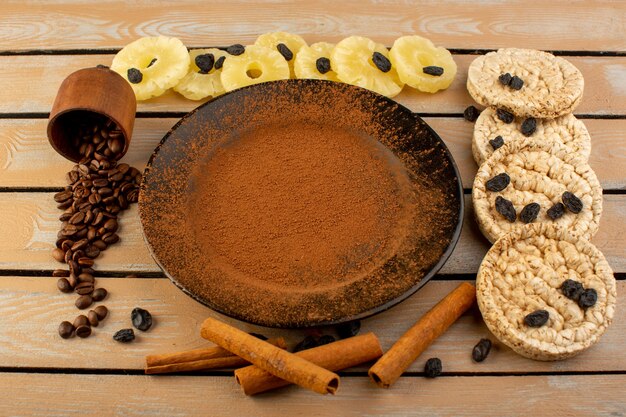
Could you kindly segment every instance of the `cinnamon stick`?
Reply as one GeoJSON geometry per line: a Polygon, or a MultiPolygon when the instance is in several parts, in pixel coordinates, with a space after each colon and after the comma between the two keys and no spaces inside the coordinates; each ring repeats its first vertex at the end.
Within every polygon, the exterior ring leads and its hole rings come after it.
{"type": "Polygon", "coordinates": [[[212,318],[207,318],[202,325],[201,336],[209,340],[256,365],[260,368],[280,378],[322,394],[335,393],[339,384],[339,378],[336,374],[300,357],[279,348],[226,324],[212,318]]]}
{"type": "Polygon", "coordinates": [[[221,357],[204,360],[201,360],[163,365],[147,367],[145,369],[145,374],[160,374],[178,372],[183,372],[213,369],[242,367],[241,366],[249,365],[249,362],[235,355],[231,355],[229,356],[221,357]]]}
{"type": "Polygon", "coordinates": [[[419,355],[439,336],[467,310],[472,306],[476,297],[476,291],[474,286],[468,283],[462,283],[429,311],[398,340],[371,368],[368,373],[371,379],[380,387],[387,388],[392,385],[419,355]]]}
{"type": "MultiPolygon", "coordinates": [[[[379,358],[383,353],[377,337],[372,333],[368,333],[295,353],[298,356],[331,371],[335,371],[347,368],[379,358]]],[[[246,395],[253,395],[291,384],[254,365],[235,370],[235,377],[246,395]]]]}

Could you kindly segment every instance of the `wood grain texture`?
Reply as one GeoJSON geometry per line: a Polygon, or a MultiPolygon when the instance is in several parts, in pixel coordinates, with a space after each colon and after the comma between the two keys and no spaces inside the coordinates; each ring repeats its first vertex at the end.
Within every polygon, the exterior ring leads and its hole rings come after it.
{"type": "Polygon", "coordinates": [[[150,416],[176,417],[181,416],[279,416],[312,415],[323,417],[350,416],[425,416],[432,417],[455,416],[581,416],[618,417],[626,415],[626,406],[623,395],[624,375],[487,377],[442,377],[432,380],[421,378],[403,378],[390,390],[378,389],[365,377],[344,378],[336,396],[320,396],[294,386],[246,399],[232,377],[87,375],[47,375],[35,374],[0,374],[0,387],[6,400],[0,400],[0,415],[12,415],[63,416],[67,415],[98,416],[104,415],[129,417],[150,416]]]}
{"type": "Polygon", "coordinates": [[[308,2],[294,0],[265,2],[219,0],[206,3],[190,1],[151,1],[148,8],[144,2],[130,2],[121,7],[113,0],[94,2],[84,1],[71,1],[44,7],[34,1],[11,0],[0,3],[0,44],[4,50],[99,48],[119,48],[140,36],[166,35],[179,37],[189,46],[224,45],[253,42],[260,33],[281,30],[298,33],[310,42],[321,40],[335,42],[347,36],[358,34],[371,37],[390,46],[396,37],[409,34],[421,34],[448,48],[493,48],[511,46],[558,50],[595,50],[618,51],[626,49],[626,41],[623,36],[626,12],[622,3],[609,1],[547,2],[539,0],[502,2],[498,1],[467,2],[463,0],[431,1],[351,1],[338,3],[331,0],[308,2]]]}
{"type": "MultiPolygon", "coordinates": [[[[0,121],[0,187],[59,187],[65,185],[65,173],[71,168],[71,163],[53,151],[47,140],[45,131],[47,120],[41,119],[16,119],[0,121]]],[[[592,149],[590,164],[597,174],[604,189],[615,190],[626,190],[626,147],[622,146],[623,138],[626,134],[626,120],[603,120],[589,119],[585,121],[592,137],[592,149]]],[[[477,167],[471,155],[471,139],[474,125],[460,118],[434,117],[426,117],[425,121],[435,129],[450,149],[460,171],[465,188],[471,188],[477,167]]],[[[161,139],[179,119],[171,118],[138,118],[136,122],[132,142],[124,161],[139,168],[143,167],[161,139]]]]}
{"type": "MultiPolygon", "coordinates": [[[[88,339],[73,338],[65,341],[58,336],[57,327],[62,320],[72,321],[79,313],[73,304],[74,296],[60,293],[56,288],[56,279],[41,277],[0,277],[0,367],[120,369],[143,370],[146,355],[188,350],[213,345],[200,337],[200,326],[206,317],[215,317],[246,331],[252,331],[271,337],[285,337],[291,348],[306,335],[302,330],[271,329],[251,325],[224,317],[191,299],[165,278],[98,278],[98,284],[109,289],[109,297],[101,303],[108,306],[110,314],[94,331],[88,339]],[[129,327],[130,311],[137,305],[152,312],[155,324],[149,332],[137,332],[136,342],[127,345],[116,343],[111,339],[114,332],[121,328],[129,327]]],[[[425,359],[436,356],[441,358],[447,373],[501,373],[607,371],[626,371],[626,353],[623,348],[626,341],[626,302],[620,298],[613,324],[597,344],[577,357],[565,361],[549,362],[535,361],[519,356],[492,336],[484,324],[476,307],[464,315],[427,349],[407,371],[422,372],[425,359]],[[495,344],[487,360],[479,364],[472,362],[471,350],[481,337],[489,337],[495,344]]],[[[410,298],[388,311],[362,321],[362,333],[371,331],[378,336],[385,351],[424,314],[458,285],[460,281],[432,281],[410,298]]],[[[618,281],[618,293],[626,291],[626,281],[618,281]]],[[[352,371],[367,371],[368,365],[352,368],[352,371]]],[[[325,333],[335,334],[333,328],[320,329],[325,333]]]]}
{"type": "MultiPolygon", "coordinates": [[[[53,193],[0,193],[0,230],[11,239],[0,239],[0,269],[53,269],[61,265],[51,258],[50,252],[53,247],[60,224],[57,217],[61,214],[52,198],[53,193]]],[[[98,269],[108,271],[147,272],[159,272],[160,270],[151,257],[142,236],[136,204],[120,216],[120,241],[102,254],[96,262],[98,269]]],[[[626,272],[626,256],[623,239],[626,234],[626,195],[605,195],[603,215],[598,233],[592,240],[605,255],[615,272],[626,272]]],[[[440,272],[445,274],[476,273],[481,260],[489,247],[487,240],[480,233],[475,221],[470,196],[465,195],[466,214],[460,240],[452,255],[440,272]]]]}
{"type": "MultiPolygon", "coordinates": [[[[10,95],[0,102],[0,113],[49,112],[60,84],[65,77],[74,71],[99,64],[110,65],[114,55],[58,55],[54,56],[0,56],[0,91],[11,91],[10,95]]],[[[571,62],[579,68],[584,75],[586,87],[583,100],[574,113],[602,115],[611,114],[626,115],[626,57],[567,57],[571,62]]],[[[459,69],[456,78],[448,90],[434,94],[422,93],[406,87],[395,99],[415,112],[426,113],[461,113],[469,104],[474,104],[465,87],[468,67],[476,55],[454,55],[459,69]]],[[[144,112],[163,111],[188,111],[196,107],[199,103],[184,98],[171,90],[160,97],[138,103],[138,111],[144,112]]]]}

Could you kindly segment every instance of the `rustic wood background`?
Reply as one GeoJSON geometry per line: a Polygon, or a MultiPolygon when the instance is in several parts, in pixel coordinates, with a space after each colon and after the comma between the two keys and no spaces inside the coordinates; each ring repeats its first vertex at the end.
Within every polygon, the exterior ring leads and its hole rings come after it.
{"type": "MultiPolygon", "coordinates": [[[[282,0],[264,3],[241,0],[149,2],[3,0],[0,4],[0,385],[0,415],[178,415],[263,416],[304,414],[327,415],[445,416],[452,415],[626,415],[626,312],[622,294],[626,289],[626,1],[360,1],[351,2],[282,0]],[[501,47],[528,47],[552,51],[569,59],[583,72],[586,81],[585,96],[575,114],[586,123],[592,137],[591,163],[604,187],[605,208],[599,232],[593,242],[605,253],[618,278],[619,304],[614,322],[600,342],[584,354],[566,361],[544,363],[524,359],[499,343],[484,364],[471,362],[471,348],[482,337],[490,337],[476,310],[464,315],[445,335],[438,339],[390,390],[378,390],[366,378],[367,365],[344,371],[338,395],[326,398],[294,387],[253,398],[244,397],[229,371],[148,378],[141,373],[145,354],[196,348],[207,344],[198,336],[201,320],[217,314],[190,299],[170,283],[152,260],[142,239],[136,207],[121,216],[121,241],[97,260],[100,284],[111,291],[106,303],[112,313],[89,339],[60,340],[56,331],[59,322],[76,316],[72,297],[58,292],[51,272],[57,265],[49,255],[60,223],[52,195],[64,185],[64,174],[72,165],[51,150],[45,135],[46,118],[61,80],[76,69],[111,62],[114,52],[140,36],[166,35],[179,37],[188,47],[215,46],[252,42],[260,33],[278,30],[297,32],[309,42],[338,40],[357,33],[390,45],[397,36],[419,33],[452,50],[460,70],[450,90],[433,95],[406,90],[396,99],[425,118],[450,147],[462,174],[467,203],[476,166],[471,156],[471,126],[460,114],[472,101],[465,88],[467,66],[476,56],[501,47]],[[140,334],[135,344],[121,345],[111,341],[112,332],[128,324],[129,311],[137,305],[152,311],[157,325],[149,332],[140,334]],[[434,381],[423,378],[423,362],[434,355],[444,362],[444,375],[434,381]]],[[[478,232],[469,203],[463,233],[455,252],[440,274],[410,299],[384,313],[363,321],[363,331],[375,331],[386,348],[461,280],[472,281],[489,243],[478,232]]],[[[156,144],[181,115],[199,105],[170,92],[163,96],[140,104],[133,141],[125,161],[142,168],[156,144]]],[[[304,332],[264,329],[229,320],[239,327],[272,335],[285,335],[293,344],[304,332]]]]}

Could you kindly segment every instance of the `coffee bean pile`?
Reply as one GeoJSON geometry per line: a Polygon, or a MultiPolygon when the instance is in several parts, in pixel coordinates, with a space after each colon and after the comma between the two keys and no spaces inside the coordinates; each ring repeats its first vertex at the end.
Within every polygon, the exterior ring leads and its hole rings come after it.
{"type": "MultiPolygon", "coordinates": [[[[138,201],[141,172],[125,163],[117,163],[123,149],[123,138],[121,130],[111,121],[105,118],[87,117],[76,123],[75,130],[67,133],[71,136],[71,142],[79,151],[82,158],[67,174],[67,185],[64,190],[55,194],[54,199],[63,213],[59,218],[62,223],[52,255],[57,261],[68,264],[69,270],[57,269],[53,272],[53,276],[58,277],[57,286],[60,291],[66,293],[76,293],[75,306],[81,310],[87,309],[95,302],[104,300],[107,296],[107,290],[103,288],[96,288],[94,265],[94,260],[111,245],[119,241],[118,228],[118,215],[132,204],[138,201]]],[[[88,337],[91,333],[91,329],[106,317],[108,310],[103,306],[98,306],[86,315],[79,315],[73,323],[64,320],[59,327],[59,335],[64,338],[68,338],[75,334],[79,337],[88,337]]]]}

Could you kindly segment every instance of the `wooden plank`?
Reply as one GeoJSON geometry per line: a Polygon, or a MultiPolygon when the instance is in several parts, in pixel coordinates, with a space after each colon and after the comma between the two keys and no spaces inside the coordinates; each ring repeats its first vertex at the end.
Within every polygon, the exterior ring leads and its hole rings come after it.
{"type": "Polygon", "coordinates": [[[427,416],[432,417],[455,416],[564,416],[587,415],[612,417],[625,415],[626,406],[623,396],[624,375],[490,377],[442,377],[432,380],[421,378],[402,378],[390,389],[386,390],[375,387],[366,377],[343,378],[336,396],[324,396],[292,386],[251,398],[245,397],[233,379],[229,377],[201,377],[187,376],[165,377],[111,375],[18,374],[0,373],[0,388],[4,394],[0,404],[0,413],[4,415],[28,415],[63,416],[68,415],[95,416],[110,415],[130,417],[137,416],[274,416],[313,415],[323,417],[376,415],[381,416],[427,416]]]}
{"type": "MultiPolygon", "coordinates": [[[[65,174],[72,164],[59,155],[49,146],[46,136],[46,119],[17,119],[1,121],[0,126],[0,159],[0,187],[59,187],[65,185],[65,174]]],[[[626,148],[621,143],[626,132],[626,120],[603,120],[589,119],[585,121],[593,140],[593,148],[589,163],[595,170],[604,189],[626,189],[626,148]]],[[[449,147],[458,166],[465,188],[471,188],[477,168],[471,154],[471,138],[474,125],[460,118],[436,117],[424,118],[439,134],[449,147]]],[[[174,118],[140,118],[136,120],[134,134],[129,151],[124,160],[132,165],[140,168],[144,166],[159,141],[178,120],[174,118]]]]}
{"type": "MultiPolygon", "coordinates": [[[[55,269],[59,264],[52,259],[49,251],[53,248],[60,223],[57,218],[61,214],[52,198],[52,193],[0,193],[0,228],[6,236],[12,237],[0,241],[0,269],[55,269]]],[[[148,272],[161,271],[151,257],[142,236],[137,211],[137,207],[135,205],[120,217],[121,241],[103,254],[97,261],[98,269],[109,271],[148,272]]],[[[609,262],[616,272],[626,272],[626,256],[624,252],[623,237],[626,233],[626,195],[605,195],[603,216],[599,232],[592,241],[605,253],[609,262]]],[[[487,240],[481,235],[474,219],[470,196],[466,196],[466,214],[460,240],[453,254],[441,271],[445,274],[476,273],[481,260],[489,247],[487,240]]]]}
{"type": "Polygon", "coordinates": [[[260,33],[281,30],[299,33],[309,42],[324,40],[332,42],[356,34],[367,35],[390,46],[396,37],[409,34],[421,34],[449,48],[491,48],[511,46],[549,49],[623,51],[626,47],[624,36],[625,10],[623,4],[605,1],[564,2],[547,2],[539,0],[509,2],[489,1],[472,2],[470,8],[465,0],[428,2],[412,1],[379,1],[359,2],[358,6],[326,0],[311,2],[285,1],[264,3],[242,0],[232,1],[226,0],[212,1],[210,6],[189,0],[176,3],[176,11],[164,0],[151,2],[149,8],[143,3],[129,3],[121,7],[114,0],[100,1],[96,4],[83,0],[41,8],[39,2],[5,1],[0,4],[0,43],[5,50],[98,48],[118,48],[141,36],[167,35],[180,37],[187,45],[195,46],[253,42],[260,33]]]}
{"type": "MultiPolygon", "coordinates": [[[[98,278],[98,284],[108,289],[111,295],[102,303],[109,307],[110,314],[88,339],[76,339],[62,340],[57,333],[58,324],[63,320],[71,321],[80,313],[73,305],[74,296],[57,292],[55,278],[33,277],[0,277],[0,316],[5,325],[0,333],[0,367],[99,369],[143,370],[145,354],[179,351],[212,345],[199,336],[200,325],[207,316],[217,317],[245,330],[272,336],[284,336],[291,347],[305,336],[302,330],[271,329],[255,326],[224,317],[193,300],[164,278],[98,278]],[[155,325],[149,332],[137,332],[137,341],[127,345],[112,342],[111,337],[116,330],[130,326],[129,317],[131,309],[139,305],[153,313],[155,325]]],[[[442,358],[446,373],[493,373],[626,371],[626,356],[623,348],[626,341],[626,311],[621,298],[613,323],[599,342],[583,354],[569,360],[557,362],[540,362],[521,357],[495,339],[486,328],[477,309],[466,314],[432,345],[423,354],[410,368],[410,372],[422,372],[425,360],[434,356],[442,358]],[[471,360],[471,348],[483,337],[489,337],[494,343],[493,350],[487,360],[479,364],[471,360]]],[[[407,300],[388,311],[362,321],[362,332],[374,332],[380,339],[384,350],[388,349],[415,321],[460,283],[460,281],[432,281],[407,300]]],[[[618,281],[618,292],[626,291],[626,281],[618,281]]],[[[352,369],[356,371],[367,371],[367,365],[352,369]]],[[[322,332],[334,334],[334,330],[327,328],[322,332]]]]}
{"type": "MultiPolygon", "coordinates": [[[[0,91],[11,91],[11,95],[0,102],[0,113],[49,112],[58,88],[62,80],[72,72],[81,68],[103,64],[110,65],[114,55],[56,55],[54,56],[0,56],[0,91]]],[[[626,83],[626,56],[619,57],[568,57],[583,73],[587,87],[581,104],[576,110],[576,114],[589,114],[600,115],[613,114],[626,115],[626,91],[623,87],[626,83]]],[[[465,87],[468,66],[476,56],[472,55],[456,55],[455,59],[458,65],[458,73],[456,79],[448,90],[431,95],[407,88],[395,99],[417,113],[460,113],[469,105],[473,103],[465,87]]],[[[139,103],[138,111],[189,111],[200,103],[186,99],[170,90],[163,96],[139,103]]]]}

